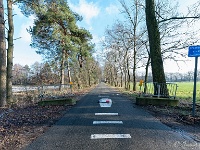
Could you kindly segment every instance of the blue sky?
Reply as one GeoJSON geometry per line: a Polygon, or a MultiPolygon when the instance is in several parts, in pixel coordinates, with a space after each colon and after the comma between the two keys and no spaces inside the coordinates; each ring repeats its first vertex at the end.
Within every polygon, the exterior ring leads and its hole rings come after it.
{"type": "MultiPolygon", "coordinates": [[[[120,4],[118,0],[68,0],[69,5],[72,10],[83,16],[83,21],[77,24],[81,27],[83,27],[91,32],[93,36],[93,42],[97,44],[96,51],[101,50],[98,43],[104,38],[104,33],[107,26],[112,26],[114,22],[118,19],[122,19],[123,15],[120,12],[120,4]]],[[[34,16],[27,18],[20,13],[20,9],[16,6],[14,6],[14,13],[18,15],[14,16],[15,31],[14,38],[22,37],[19,39],[14,41],[14,64],[18,63],[22,65],[31,65],[37,61],[42,62],[42,57],[35,53],[35,49],[33,49],[29,46],[31,42],[31,36],[27,33],[26,29],[33,25],[34,16]]],[[[186,63],[180,63],[181,70],[180,68],[174,66],[173,62],[169,62],[165,63],[165,72],[173,72],[180,71],[185,72],[185,70],[193,70],[194,63],[193,58],[189,58],[190,62],[186,63]],[[173,66],[174,70],[171,66],[173,66]]],[[[179,0],[180,4],[180,10],[182,13],[186,12],[187,7],[198,0],[179,0]]],[[[6,4],[4,1],[4,5],[6,8],[6,4]]],[[[130,2],[130,0],[125,1],[130,2]]]]}
{"type": "MultiPolygon", "coordinates": [[[[71,9],[76,12],[82,16],[83,16],[83,20],[80,22],[78,22],[78,25],[88,30],[92,33],[93,37],[93,42],[97,44],[98,47],[98,42],[100,41],[104,34],[105,28],[110,25],[110,27],[119,15],[120,12],[118,8],[120,4],[119,4],[118,0],[96,0],[98,1],[92,0],[69,0],[68,2],[71,9]]],[[[37,61],[41,62],[43,58],[39,55],[35,53],[35,49],[32,49],[29,45],[31,42],[31,36],[27,33],[26,29],[33,24],[34,17],[32,16],[28,18],[24,16],[21,14],[20,9],[16,6],[14,6],[14,13],[18,15],[14,16],[15,32],[14,37],[17,38],[21,37],[22,38],[15,41],[14,42],[14,64],[18,63],[22,65],[31,65],[35,62],[37,61]]],[[[6,3],[3,4],[6,6],[6,3]]]]}

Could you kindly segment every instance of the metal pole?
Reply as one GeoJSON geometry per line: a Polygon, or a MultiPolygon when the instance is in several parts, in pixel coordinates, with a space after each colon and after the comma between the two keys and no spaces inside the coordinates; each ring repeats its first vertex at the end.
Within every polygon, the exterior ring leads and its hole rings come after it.
{"type": "Polygon", "coordinates": [[[194,83],[193,96],[193,103],[192,116],[194,117],[195,116],[195,112],[196,100],[196,85],[197,71],[198,57],[195,57],[195,64],[194,77],[194,83]]]}

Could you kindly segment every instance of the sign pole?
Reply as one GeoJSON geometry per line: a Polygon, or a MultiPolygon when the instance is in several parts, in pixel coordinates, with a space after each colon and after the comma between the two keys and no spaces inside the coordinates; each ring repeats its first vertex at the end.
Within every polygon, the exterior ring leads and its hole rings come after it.
{"type": "Polygon", "coordinates": [[[197,71],[198,57],[195,57],[195,63],[194,76],[194,83],[193,96],[193,103],[192,116],[195,117],[195,113],[196,99],[196,85],[197,71]]]}
{"type": "Polygon", "coordinates": [[[195,62],[194,77],[194,82],[193,97],[193,105],[192,112],[192,116],[195,117],[195,113],[196,99],[196,85],[197,75],[197,71],[198,57],[200,57],[200,45],[195,45],[197,46],[189,46],[188,57],[195,57],[195,62]]]}

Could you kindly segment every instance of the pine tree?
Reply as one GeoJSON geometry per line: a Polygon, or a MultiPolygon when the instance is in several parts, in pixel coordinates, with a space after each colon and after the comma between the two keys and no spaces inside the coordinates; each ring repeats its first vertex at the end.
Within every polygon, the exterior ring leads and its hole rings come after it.
{"type": "Polygon", "coordinates": [[[64,84],[64,71],[66,62],[69,58],[75,54],[77,54],[80,61],[80,67],[83,56],[87,54],[85,47],[90,49],[90,45],[88,41],[92,40],[92,36],[87,30],[78,28],[76,23],[81,20],[81,17],[77,14],[71,11],[69,7],[65,1],[62,0],[58,1],[52,1],[43,5],[40,5],[40,12],[36,12],[36,19],[33,27],[28,30],[32,36],[32,40],[31,47],[38,48],[37,53],[43,55],[49,61],[60,61],[60,85],[64,84]]]}

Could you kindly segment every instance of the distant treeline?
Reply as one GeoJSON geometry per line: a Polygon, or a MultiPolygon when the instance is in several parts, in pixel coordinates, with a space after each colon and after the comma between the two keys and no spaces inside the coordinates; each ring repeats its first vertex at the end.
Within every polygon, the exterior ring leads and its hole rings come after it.
{"type": "MultiPolygon", "coordinates": [[[[15,64],[13,67],[13,77],[12,79],[13,85],[45,85],[56,84],[60,84],[60,72],[59,67],[57,67],[54,63],[53,67],[51,64],[47,63],[43,63],[35,62],[33,65],[29,66],[27,65],[23,66],[19,64],[15,64]]],[[[65,84],[69,84],[69,80],[78,86],[82,86],[82,87],[86,86],[90,86],[99,82],[99,80],[101,77],[101,72],[97,62],[93,61],[89,64],[85,65],[81,68],[81,72],[80,73],[80,68],[76,67],[71,67],[70,70],[70,74],[68,73],[69,71],[66,66],[65,71],[65,84]]]]}
{"type": "MultiPolygon", "coordinates": [[[[189,71],[185,73],[165,73],[166,81],[169,82],[183,82],[187,81],[189,82],[194,80],[194,72],[190,71],[189,71]]],[[[145,77],[143,73],[142,73],[138,75],[137,76],[137,81],[139,82],[140,79],[144,79],[144,77],[145,77]]],[[[151,82],[153,81],[152,75],[150,72],[148,75],[148,80],[146,81],[151,82]]],[[[197,81],[200,81],[200,70],[197,75],[197,81]]]]}

